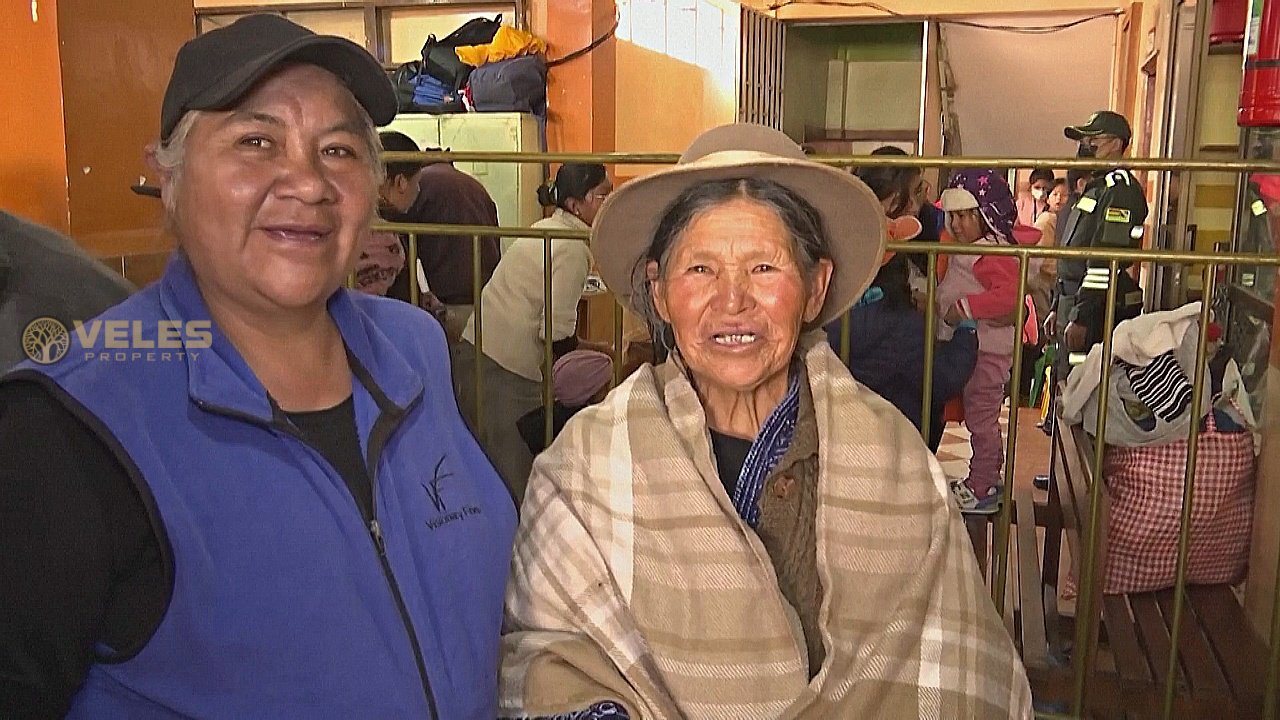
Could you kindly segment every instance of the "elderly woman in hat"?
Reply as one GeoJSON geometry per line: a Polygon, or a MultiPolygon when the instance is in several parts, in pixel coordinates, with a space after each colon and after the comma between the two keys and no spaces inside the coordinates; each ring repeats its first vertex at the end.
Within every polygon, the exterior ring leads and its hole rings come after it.
{"type": "Polygon", "coordinates": [[[913,426],[893,407],[853,381],[820,330],[854,303],[878,270],[886,223],[874,195],[852,175],[806,161],[801,150],[781,133],[760,126],[736,125],[713,129],[696,139],[676,167],[626,184],[606,202],[592,232],[603,278],[619,296],[658,327],[670,359],[658,367],[644,366],[605,399],[575,416],[534,467],[527,490],[507,598],[500,714],[505,717],[556,715],[607,703],[596,715],[642,718],[1029,718],[1030,700],[1026,676],[989,598],[940,469],[913,426]]]}
{"type": "Polygon", "coordinates": [[[402,302],[342,289],[373,218],[381,169],[375,124],[392,120],[396,93],[373,56],[344,38],[317,35],[278,16],[253,15],[194,39],[180,50],[164,101],[158,143],[150,153],[177,250],[159,281],[70,335],[64,356],[51,364],[24,366],[0,381],[0,544],[8,557],[0,566],[0,717],[493,718],[496,711],[499,626],[515,516],[508,493],[460,418],[450,387],[445,334],[427,314],[402,302]]]}

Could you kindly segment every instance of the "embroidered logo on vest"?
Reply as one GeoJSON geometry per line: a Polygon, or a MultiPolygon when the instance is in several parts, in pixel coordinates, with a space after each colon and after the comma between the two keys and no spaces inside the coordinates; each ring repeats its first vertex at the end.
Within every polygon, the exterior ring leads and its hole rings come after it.
{"type": "Polygon", "coordinates": [[[429,529],[436,530],[456,521],[464,520],[472,516],[481,514],[481,509],[475,505],[464,503],[455,510],[450,511],[444,492],[444,480],[454,475],[446,470],[441,472],[446,457],[442,456],[433,469],[432,477],[429,481],[420,483],[424,490],[435,511],[435,516],[428,519],[426,524],[429,529]]]}

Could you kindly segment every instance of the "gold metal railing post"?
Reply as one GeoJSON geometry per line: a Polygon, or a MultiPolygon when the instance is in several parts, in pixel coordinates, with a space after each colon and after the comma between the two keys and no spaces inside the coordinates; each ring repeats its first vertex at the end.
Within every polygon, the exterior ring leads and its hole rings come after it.
{"type": "MultiPolygon", "coordinates": [[[[484,284],[482,254],[482,241],[480,235],[472,235],[472,273],[473,289],[472,296],[473,304],[474,344],[475,352],[474,363],[476,402],[475,414],[476,432],[481,435],[484,425],[484,410],[482,373],[483,363],[483,327],[482,294],[484,284]]],[[[458,342],[464,342],[460,337],[458,342]]]]}
{"type": "Polygon", "coordinates": [[[1073,694],[1072,713],[1082,717],[1085,711],[1088,672],[1093,666],[1095,648],[1093,640],[1097,631],[1097,609],[1093,605],[1096,575],[1102,569],[1095,567],[1096,550],[1101,530],[1102,474],[1106,441],[1105,429],[1108,406],[1113,357],[1113,335],[1115,324],[1119,261],[1112,258],[1109,263],[1110,278],[1106,293],[1100,377],[1095,439],[1091,473],[1089,520],[1085,549],[1081,560],[1081,574],[1077,605],[1073,669],[1073,694]]]}
{"type": "Polygon", "coordinates": [[[841,360],[846,366],[849,364],[851,355],[851,315],[848,310],[841,316],[840,323],[840,330],[838,354],[841,360]]]}
{"type": "Polygon", "coordinates": [[[937,258],[938,249],[929,249],[927,256],[927,277],[924,350],[924,376],[922,386],[921,432],[927,444],[929,438],[929,430],[934,410],[932,401],[933,389],[933,368],[935,359],[936,327],[937,258]]]}
{"type": "Polygon", "coordinates": [[[1176,691],[1181,625],[1185,604],[1192,508],[1199,435],[1199,411],[1204,398],[1206,375],[1209,324],[1212,317],[1212,302],[1216,277],[1216,264],[1209,262],[1202,268],[1202,295],[1191,408],[1192,418],[1188,432],[1186,462],[1184,477],[1173,610],[1170,628],[1171,648],[1165,681],[1163,720],[1171,720],[1176,691]]]}
{"type": "Polygon", "coordinates": [[[553,357],[552,259],[552,247],[553,239],[548,235],[543,237],[544,243],[543,261],[544,265],[544,330],[543,334],[544,344],[543,396],[544,402],[544,434],[545,446],[551,446],[554,433],[553,413],[554,396],[552,383],[553,357]]]}
{"type": "Polygon", "coordinates": [[[412,305],[420,307],[421,290],[418,275],[418,239],[416,233],[409,233],[408,238],[407,265],[408,274],[409,300],[412,305]]]}
{"type": "Polygon", "coordinates": [[[1023,356],[1022,334],[1027,318],[1026,298],[1027,294],[1029,256],[1025,253],[1019,257],[1018,307],[1015,315],[1014,336],[1014,353],[1012,362],[1009,398],[1009,412],[1004,473],[1004,486],[1002,490],[1000,510],[993,529],[994,534],[991,553],[992,575],[992,596],[999,615],[1004,616],[1005,587],[1007,579],[1010,527],[1012,520],[1012,504],[1018,429],[1021,375],[1023,356]]]}

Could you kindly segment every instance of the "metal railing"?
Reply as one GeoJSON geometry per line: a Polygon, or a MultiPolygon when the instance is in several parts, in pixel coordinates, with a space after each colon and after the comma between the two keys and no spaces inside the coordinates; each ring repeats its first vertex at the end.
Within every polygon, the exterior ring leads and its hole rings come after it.
{"type": "MultiPolygon", "coordinates": [[[[1030,262],[1038,258],[1107,261],[1113,281],[1108,284],[1101,354],[1102,358],[1096,424],[1098,441],[1094,442],[1087,528],[1081,528],[1084,542],[1076,616],[1075,649],[1083,654],[1100,623],[1101,609],[1092,605],[1097,575],[1105,569],[1095,566],[1100,532],[1108,395],[1113,359],[1112,334],[1116,324],[1117,276],[1122,264],[1156,263],[1199,267],[1203,276],[1202,302],[1191,408],[1197,412],[1204,398],[1209,323],[1218,268],[1244,265],[1280,267],[1280,256],[1235,253],[1027,246],[1004,246],[902,242],[887,244],[887,250],[927,256],[925,372],[922,382],[922,433],[927,437],[934,408],[932,391],[939,255],[1007,256],[1018,260],[1018,297],[1027,297],[1030,262]]],[[[552,351],[552,256],[554,240],[589,241],[589,232],[560,229],[395,223],[377,222],[374,228],[408,235],[411,299],[418,300],[416,264],[419,236],[470,236],[472,242],[476,405],[477,430],[483,426],[483,323],[481,237],[538,238],[543,239],[543,318],[545,333],[542,381],[546,442],[553,436],[552,351]]],[[[1044,166],[1098,170],[1119,167],[1134,169],[1280,173],[1280,163],[1186,161],[1143,158],[1117,163],[1078,159],[862,157],[821,157],[812,160],[840,166],[892,166],[926,168],[1021,167],[1044,166]]],[[[1002,504],[992,526],[993,537],[989,578],[993,604],[1004,616],[1009,564],[1023,353],[1023,343],[1015,341],[1009,397],[1010,417],[1008,428],[1002,504]]],[[[1169,631],[1173,640],[1164,682],[1163,718],[1173,718],[1186,593],[1192,504],[1200,422],[1189,423],[1172,615],[1169,631]]],[[[387,160],[447,160],[493,162],[594,162],[606,164],[669,164],[679,160],[674,154],[445,152],[439,153],[385,153],[387,160]]],[[[1090,680],[1096,668],[1086,666],[1089,658],[1073,663],[1071,715],[1039,713],[1037,717],[1083,717],[1087,713],[1090,680]]],[[[1266,675],[1265,718],[1277,718],[1277,676],[1280,671],[1280,642],[1271,642],[1266,675]]],[[[614,384],[618,383],[623,359],[622,306],[613,303],[614,384]]],[[[851,348],[849,316],[844,315],[837,352],[847,364],[851,348]]],[[[1280,638],[1280,574],[1278,570],[1270,638],[1280,638]]],[[[1019,302],[1012,330],[1019,335],[1027,319],[1026,302],[1019,302]]]]}

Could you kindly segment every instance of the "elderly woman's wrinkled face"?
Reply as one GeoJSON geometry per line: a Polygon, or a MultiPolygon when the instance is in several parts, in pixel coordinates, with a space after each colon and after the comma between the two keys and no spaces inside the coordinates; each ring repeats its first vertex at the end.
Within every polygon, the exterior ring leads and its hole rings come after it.
{"type": "MultiPolygon", "coordinates": [[[[810,284],[792,252],[792,242],[781,219],[773,209],[750,199],[733,199],[698,214],[672,247],[664,272],[650,284],[658,314],[673,327],[677,348],[701,388],[742,393],[753,391],[768,383],[787,384],[786,372],[803,324],[816,317],[823,304],[832,269],[830,260],[821,261],[810,284]]],[[[651,276],[658,270],[650,265],[651,276]]]]}
{"type": "Polygon", "coordinates": [[[209,305],[268,312],[319,306],[341,285],[359,252],[378,197],[360,110],[353,97],[334,75],[313,65],[293,65],[264,80],[231,111],[210,113],[198,120],[188,135],[180,182],[170,189],[177,192],[173,223],[181,245],[188,255],[209,305]]]}

